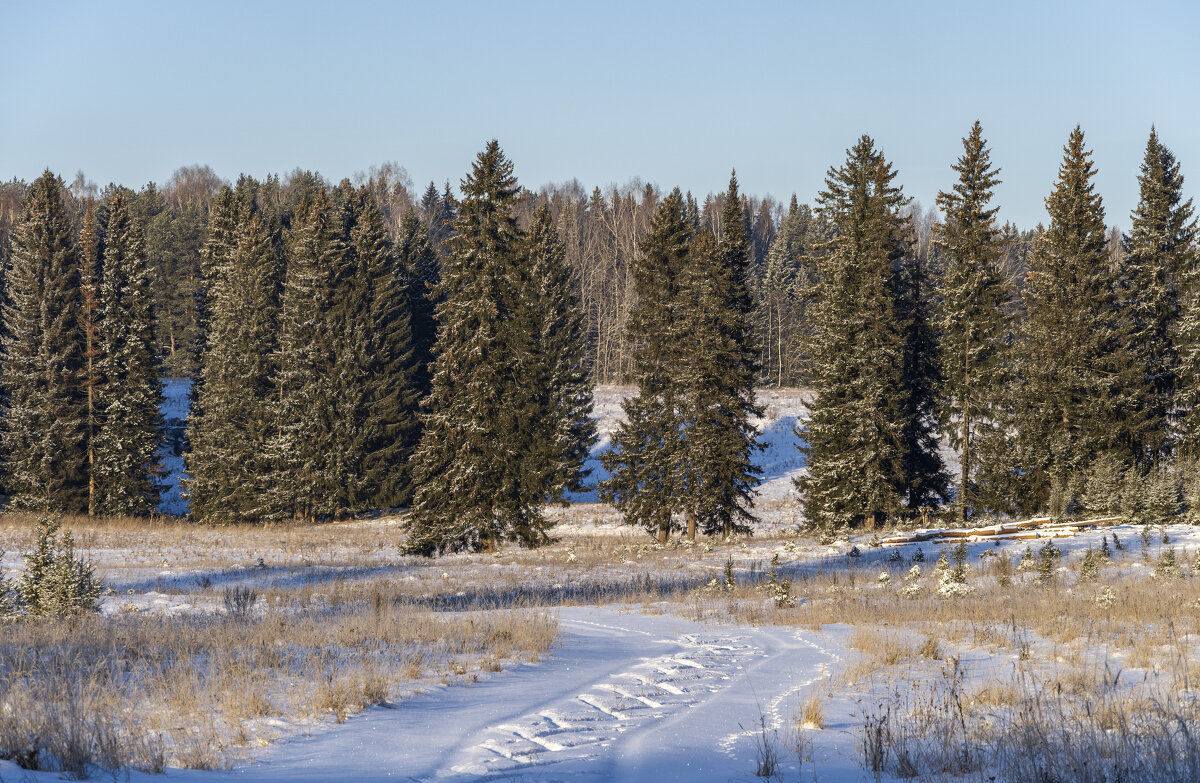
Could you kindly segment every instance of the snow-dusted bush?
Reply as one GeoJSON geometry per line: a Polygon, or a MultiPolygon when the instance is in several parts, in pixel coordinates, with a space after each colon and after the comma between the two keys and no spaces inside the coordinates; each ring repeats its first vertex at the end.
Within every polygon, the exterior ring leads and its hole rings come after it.
{"type": "Polygon", "coordinates": [[[22,609],[30,615],[60,617],[96,611],[101,587],[90,564],[75,555],[73,538],[70,532],[64,532],[60,540],[58,534],[60,523],[47,517],[36,522],[37,539],[33,550],[24,554],[25,568],[16,585],[22,609]]]}
{"type": "Polygon", "coordinates": [[[922,570],[919,564],[914,564],[905,577],[904,582],[904,586],[899,593],[904,597],[909,598],[916,598],[920,593],[922,588],[920,582],[922,575],[922,570]]]}
{"type": "Polygon", "coordinates": [[[791,592],[791,583],[789,579],[780,579],[778,574],[779,558],[777,553],[772,556],[767,583],[775,608],[790,608],[795,606],[795,602],[791,592]]]}
{"type": "Polygon", "coordinates": [[[1164,548],[1156,564],[1154,572],[1155,577],[1161,579],[1171,579],[1183,577],[1181,566],[1178,562],[1174,548],[1164,548]]]}
{"type": "Polygon", "coordinates": [[[1059,561],[1062,555],[1062,550],[1054,544],[1052,539],[1046,539],[1044,545],[1039,548],[1035,579],[1039,585],[1047,585],[1052,581],[1059,561]]]}
{"type": "Polygon", "coordinates": [[[960,582],[954,579],[952,570],[941,573],[937,590],[939,596],[945,598],[957,598],[965,596],[973,592],[974,587],[964,581],[960,582]]]}
{"type": "Polygon", "coordinates": [[[1098,559],[1092,548],[1088,547],[1085,554],[1080,563],[1079,570],[1079,582],[1091,582],[1096,580],[1099,575],[1099,566],[1098,559]]]}

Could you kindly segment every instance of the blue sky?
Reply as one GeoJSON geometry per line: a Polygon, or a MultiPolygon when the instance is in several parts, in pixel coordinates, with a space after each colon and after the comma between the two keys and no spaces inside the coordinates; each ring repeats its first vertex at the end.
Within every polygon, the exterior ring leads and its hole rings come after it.
{"type": "Polygon", "coordinates": [[[587,187],[641,179],[702,194],[722,190],[735,166],[744,191],[811,202],[829,168],[863,132],[871,134],[898,168],[905,191],[927,205],[952,181],[949,168],[972,121],[980,118],[1005,182],[997,191],[1002,218],[1028,227],[1040,220],[1069,130],[1080,122],[1095,156],[1109,222],[1125,226],[1136,199],[1136,174],[1151,123],[1181,160],[1191,194],[1200,181],[1200,13],[1190,2],[1109,3],[755,2],[638,3],[634,2],[326,3],[322,2],[12,2],[5,7],[0,35],[0,177],[33,178],[47,166],[69,177],[81,168],[96,183],[163,181],[180,165],[206,162],[224,177],[312,168],[335,180],[389,159],[405,167],[418,187],[432,179],[457,183],[487,139],[498,137],[528,187],[577,178],[587,187]]]}

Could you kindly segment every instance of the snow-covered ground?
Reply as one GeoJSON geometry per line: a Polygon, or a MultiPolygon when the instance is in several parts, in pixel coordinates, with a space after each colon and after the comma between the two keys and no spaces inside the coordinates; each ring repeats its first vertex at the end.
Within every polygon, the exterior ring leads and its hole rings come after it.
{"type": "MultiPolygon", "coordinates": [[[[351,589],[356,581],[423,594],[463,595],[487,585],[538,585],[559,619],[560,641],[542,660],[452,685],[430,683],[385,707],[373,707],[340,723],[301,720],[229,772],[169,770],[169,776],[198,781],[375,780],[720,781],[753,779],[763,731],[781,753],[782,779],[841,783],[877,779],[863,770],[860,742],[864,713],[897,689],[937,680],[940,661],[905,659],[899,680],[862,673],[846,679],[863,647],[852,638],[862,628],[845,625],[835,616],[816,627],[793,621],[768,622],[770,602],[762,592],[729,597],[694,587],[671,600],[572,606],[556,588],[613,574],[679,574],[685,580],[716,571],[728,557],[742,580],[775,554],[781,574],[792,578],[801,605],[847,600],[869,604],[892,602],[920,547],[924,553],[925,596],[933,589],[932,563],[946,547],[923,544],[871,548],[868,534],[823,548],[804,538],[769,536],[714,547],[653,547],[599,532],[605,524],[571,525],[563,540],[545,550],[506,549],[496,555],[457,555],[433,561],[404,557],[389,546],[398,532],[391,522],[374,520],[329,528],[299,528],[293,531],[103,531],[81,536],[114,593],[104,598],[106,611],[220,612],[219,586],[246,583],[267,590],[308,589],[315,599],[339,582],[351,589]],[[338,543],[326,563],[306,566],[284,560],[334,529],[338,543]],[[121,567],[141,541],[156,558],[173,535],[186,541],[156,573],[153,566],[121,567]],[[823,726],[796,733],[802,704],[815,692],[824,704],[823,726]],[[265,568],[236,548],[239,541],[267,555],[265,568]],[[841,568],[845,581],[820,584],[827,570],[841,568]],[[274,537],[279,550],[260,548],[274,537]],[[790,748],[802,741],[800,757],[790,748]],[[851,542],[860,555],[848,557],[851,542]]],[[[1177,525],[1156,533],[1143,557],[1141,527],[1121,526],[1091,530],[1054,542],[1063,552],[1058,575],[1066,594],[1084,595],[1085,605],[1102,584],[1130,580],[1147,585],[1159,554],[1174,546],[1185,569],[1200,549],[1200,528],[1177,525]],[[1116,533],[1125,546],[1096,586],[1077,585],[1075,571],[1083,551],[1116,533]]],[[[872,631],[916,637],[942,634],[943,651],[972,669],[966,684],[983,686],[1011,669],[1018,657],[991,637],[920,625],[872,631]]],[[[973,575],[999,552],[1016,560],[1027,545],[1037,551],[1043,542],[978,542],[967,545],[973,575]]],[[[1062,662],[1063,643],[1028,634],[1034,658],[1062,662]]],[[[0,761],[3,779],[54,780],[58,773],[27,772],[0,761]]],[[[1008,596],[1040,590],[1024,575],[1008,596]]],[[[1114,651],[1113,660],[1145,669],[1114,651]]],[[[162,779],[134,774],[134,780],[162,779]]]]}
{"type": "MultiPolygon", "coordinates": [[[[564,608],[560,613],[561,645],[550,659],[468,688],[438,691],[405,703],[398,710],[374,710],[309,740],[276,747],[259,762],[239,772],[238,777],[257,780],[452,781],[496,780],[645,781],[737,780],[753,774],[754,740],[760,713],[770,729],[781,729],[807,689],[827,676],[839,659],[838,646],[821,634],[791,629],[711,626],[668,616],[595,608],[564,608]]],[[[816,755],[825,770],[858,770],[851,750],[832,743],[816,755]]]]}
{"type": "MultiPolygon", "coordinates": [[[[967,686],[982,686],[1012,670],[1019,656],[969,616],[961,634],[950,621],[877,627],[874,607],[896,603],[915,563],[922,563],[922,600],[937,601],[933,564],[946,545],[871,546],[871,533],[826,545],[796,534],[799,509],[792,482],[805,469],[795,433],[807,410],[804,390],[761,390],[759,528],[749,540],[654,545],[643,531],[622,526],[614,510],[597,502],[594,489],[574,496],[572,506],[548,510],[556,521],[554,545],[531,552],[511,546],[487,555],[449,555],[433,561],[402,555],[401,519],[389,517],[316,527],[214,529],[178,523],[141,529],[99,526],[76,537],[110,589],[102,600],[102,611],[166,616],[220,614],[224,589],[251,586],[285,605],[320,605],[331,593],[358,599],[371,590],[428,607],[534,606],[558,616],[559,642],[537,663],[514,663],[447,684],[428,679],[407,685],[388,707],[372,707],[340,724],[320,717],[272,716],[274,744],[249,750],[230,772],[169,769],[168,776],[207,783],[230,780],[261,781],[712,781],[753,780],[765,741],[781,754],[778,779],[846,783],[893,778],[864,770],[861,742],[864,716],[893,694],[920,692],[941,675],[941,659],[914,655],[878,669],[862,668],[862,632],[890,634],[917,645],[928,634],[939,640],[946,659],[970,668],[967,686]],[[770,567],[792,582],[798,612],[812,610],[813,623],[773,612],[769,591],[753,587],[770,567]],[[800,728],[802,706],[813,695],[823,704],[823,725],[800,728]],[[742,592],[706,587],[729,563],[742,592]],[[844,618],[845,601],[867,610],[853,627],[844,618]]],[[[1135,585],[1155,585],[1155,561],[1176,546],[1181,567],[1200,576],[1200,528],[1177,525],[1142,543],[1143,528],[1128,525],[1090,530],[1054,542],[1063,552],[1055,573],[1065,595],[1090,607],[1100,586],[1113,584],[1121,601],[1135,585]],[[1084,585],[1076,576],[1082,553],[1117,534],[1124,545],[1098,584],[1084,585]]],[[[997,554],[1016,562],[1027,547],[1038,551],[1042,541],[976,541],[967,545],[972,577],[991,590],[997,554]]],[[[628,388],[604,387],[595,392],[599,441],[589,461],[593,482],[604,477],[598,458],[610,444],[628,388]]],[[[162,451],[169,474],[163,509],[178,514],[186,507],[178,491],[182,462],[170,437],[162,451]]],[[[188,382],[165,381],[164,419],[178,433],[186,413],[188,382]]],[[[12,576],[29,546],[28,530],[0,527],[5,570],[12,576]]],[[[1065,642],[1033,633],[1024,635],[1034,659],[1061,665],[1065,642]]],[[[26,771],[0,760],[0,779],[57,780],[59,773],[26,771]]],[[[1002,600],[1048,595],[1024,572],[1002,600]]],[[[1149,665],[1117,649],[1111,658],[1139,673],[1149,665]]],[[[133,772],[133,781],[163,779],[133,772]]]]}
{"type": "MultiPolygon", "coordinates": [[[[764,448],[755,458],[762,471],[762,483],[758,488],[758,499],[770,505],[769,501],[786,501],[794,497],[794,480],[804,469],[803,455],[798,451],[799,439],[795,431],[807,413],[806,401],[810,393],[800,389],[761,389],[756,396],[765,416],[754,423],[759,431],[758,443],[764,448]]],[[[621,402],[635,391],[632,387],[600,386],[594,392],[594,417],[597,423],[598,440],[585,467],[590,471],[587,490],[570,497],[577,504],[597,502],[596,483],[609,477],[600,462],[600,456],[611,448],[612,438],[623,417],[621,402]]]]}

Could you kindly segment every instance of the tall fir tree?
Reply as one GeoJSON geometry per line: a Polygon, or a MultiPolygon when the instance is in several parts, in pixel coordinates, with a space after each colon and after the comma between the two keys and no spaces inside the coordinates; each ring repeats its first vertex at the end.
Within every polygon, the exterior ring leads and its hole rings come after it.
{"type": "Polygon", "coordinates": [[[927,357],[921,344],[925,316],[915,310],[923,295],[909,253],[911,226],[900,210],[909,202],[892,182],[897,174],[866,135],[848,152],[844,165],[830,169],[818,201],[820,216],[834,226],[836,233],[817,259],[818,274],[813,311],[813,370],[815,394],[802,436],[809,470],[798,482],[810,526],[827,532],[864,523],[871,525],[902,510],[904,503],[924,499],[942,466],[931,448],[925,405],[915,374],[927,357]]]}
{"type": "Polygon", "coordinates": [[[95,366],[99,380],[96,397],[101,423],[94,442],[95,510],[104,515],[148,515],[159,502],[157,452],[161,438],[161,389],[155,352],[154,317],[152,310],[151,274],[145,253],[141,230],[132,217],[124,196],[118,192],[109,200],[100,299],[103,312],[98,359],[95,366]]]}
{"type": "Polygon", "coordinates": [[[684,345],[689,353],[673,368],[682,392],[682,437],[678,451],[686,501],[687,536],[694,539],[697,527],[707,534],[748,532],[755,518],[752,512],[752,494],[761,472],[752,459],[760,449],[751,417],[760,417],[763,411],[756,405],[754,382],[758,371],[757,354],[749,322],[754,307],[747,285],[752,250],[743,203],[733,174],[722,206],[720,243],[714,243],[707,231],[699,233],[692,242],[687,265],[681,277],[681,305],[677,311],[683,322],[684,345]]]}
{"type": "Polygon", "coordinates": [[[910,216],[909,232],[895,274],[894,295],[903,344],[901,378],[903,393],[901,448],[903,459],[903,476],[901,488],[909,512],[926,516],[928,511],[944,502],[948,493],[948,478],[939,450],[937,432],[938,396],[941,390],[942,370],[933,312],[933,284],[928,262],[917,250],[912,232],[914,216],[910,216]]]}
{"type": "Polygon", "coordinates": [[[1183,199],[1180,165],[1152,127],[1139,176],[1139,201],[1131,215],[1131,230],[1124,238],[1125,259],[1121,269],[1121,297],[1125,317],[1133,326],[1130,337],[1138,363],[1145,367],[1148,379],[1146,404],[1149,425],[1138,455],[1142,463],[1166,457],[1177,438],[1184,454],[1194,453],[1197,440],[1195,420],[1197,368],[1195,317],[1185,312],[1185,303],[1195,286],[1196,264],[1196,225],[1191,199],[1183,199]]]}
{"type": "Polygon", "coordinates": [[[1052,221],[1032,252],[1023,298],[1027,313],[1020,336],[1022,382],[1016,428],[1019,433],[1018,452],[1027,492],[1023,510],[1032,510],[1048,502],[1052,488],[1064,488],[1085,474],[1094,455],[1114,449],[1128,462],[1134,455],[1136,436],[1143,424],[1139,387],[1145,383],[1144,370],[1132,364],[1117,301],[1114,276],[1109,263],[1103,204],[1094,187],[1095,169],[1079,126],[1069,136],[1055,189],[1045,202],[1052,221]]]}
{"type": "Polygon", "coordinates": [[[679,317],[681,280],[688,264],[695,227],[683,195],[676,187],[655,210],[649,230],[629,267],[638,301],[629,313],[626,327],[628,339],[633,346],[634,379],[638,392],[621,403],[625,416],[614,435],[612,448],[602,455],[602,464],[611,476],[601,484],[601,496],[620,510],[626,524],[643,526],[663,544],[678,525],[676,505],[685,485],[678,456],[679,407],[681,392],[674,369],[679,361],[684,325],[679,317]]]}
{"type": "Polygon", "coordinates": [[[545,489],[530,482],[523,473],[526,438],[512,412],[514,398],[524,381],[512,373],[526,357],[516,355],[512,329],[518,259],[525,241],[514,214],[519,192],[511,163],[493,139],[477,157],[469,176],[461,182],[463,194],[450,256],[445,260],[438,292],[442,298],[437,307],[438,330],[430,392],[424,403],[422,439],[414,456],[415,495],[408,530],[407,551],[429,555],[447,551],[490,549],[507,539],[532,547],[547,541],[549,524],[538,508],[545,489]]]}
{"type": "MultiPolygon", "coordinates": [[[[238,216],[238,208],[233,189],[224,185],[214,199],[210,210],[206,241],[201,249],[198,268],[199,276],[193,296],[193,305],[196,321],[191,349],[198,368],[202,368],[208,348],[208,333],[210,328],[211,304],[223,286],[220,273],[230,262],[235,244],[238,216]]],[[[203,415],[198,403],[204,372],[198,371],[192,382],[190,393],[189,427],[203,415]]]]}
{"type": "Polygon", "coordinates": [[[410,316],[411,337],[413,345],[414,381],[421,397],[429,393],[437,330],[436,313],[440,278],[438,254],[428,231],[415,214],[409,212],[401,219],[394,248],[399,273],[405,281],[404,296],[410,316]]]}
{"type": "Polygon", "coordinates": [[[935,323],[939,334],[942,377],[940,420],[952,446],[959,451],[960,461],[956,505],[960,522],[985,510],[1008,510],[997,508],[997,489],[986,478],[1004,472],[1002,455],[1008,420],[1005,392],[1009,385],[1011,323],[1004,309],[1011,296],[1001,265],[1006,246],[995,221],[999,208],[991,205],[994,189],[1000,182],[978,120],[963,141],[963,153],[952,167],[959,178],[949,191],[939,192],[936,203],[946,218],[936,229],[935,240],[944,260],[937,286],[939,301],[935,323]]]}
{"type": "Polygon", "coordinates": [[[544,502],[563,501],[567,492],[581,490],[586,476],[583,465],[595,440],[595,425],[591,417],[593,402],[591,385],[585,365],[586,346],[582,311],[575,293],[565,251],[547,205],[542,205],[534,214],[526,245],[520,278],[522,289],[514,322],[516,339],[530,344],[520,352],[526,356],[525,366],[517,368],[518,376],[524,379],[525,393],[518,415],[525,416],[528,424],[527,474],[545,490],[544,502]]]}
{"type": "MultiPolygon", "coordinates": [[[[252,200],[240,201],[228,248],[213,246],[208,256],[206,278],[210,311],[206,346],[194,414],[189,416],[189,451],[186,461],[191,512],[199,520],[220,523],[261,521],[271,513],[269,484],[272,464],[266,449],[273,436],[276,344],[278,329],[276,280],[278,263],[273,234],[252,200]]],[[[210,241],[225,241],[214,229],[210,241]]],[[[214,221],[226,219],[214,209],[214,221]]]]}
{"type": "Polygon", "coordinates": [[[97,388],[101,379],[96,363],[100,356],[100,324],[102,317],[100,294],[100,283],[104,251],[103,236],[94,199],[89,197],[86,202],[79,242],[80,308],[80,325],[83,342],[83,360],[82,377],[87,410],[86,439],[88,470],[88,491],[87,514],[92,517],[96,512],[95,495],[95,442],[100,425],[97,397],[97,388]]]}
{"type": "Polygon", "coordinates": [[[270,452],[274,475],[270,517],[295,516],[307,520],[339,511],[339,477],[329,466],[348,455],[334,455],[339,445],[334,437],[336,396],[339,378],[337,334],[332,322],[338,302],[338,278],[346,274],[348,262],[342,220],[323,185],[300,195],[285,243],[285,271],[280,307],[278,345],[275,359],[277,392],[273,394],[275,424],[270,452]]]}
{"type": "Polygon", "coordinates": [[[87,509],[87,403],[82,380],[84,367],[82,334],[79,321],[79,269],[72,231],[64,203],[62,180],[48,170],[31,185],[24,201],[21,221],[13,228],[11,257],[6,272],[2,335],[0,339],[0,372],[5,410],[2,437],[5,460],[6,484],[14,507],[47,512],[85,513],[87,509]]]}
{"type": "Polygon", "coordinates": [[[411,290],[414,284],[388,236],[382,212],[373,196],[364,188],[357,193],[355,220],[348,237],[365,302],[359,313],[354,314],[355,328],[348,330],[352,337],[359,328],[363,331],[366,364],[362,368],[366,412],[364,453],[365,505],[377,508],[391,508],[409,504],[411,497],[411,478],[408,463],[420,437],[417,409],[422,390],[418,378],[413,336],[411,290]]]}

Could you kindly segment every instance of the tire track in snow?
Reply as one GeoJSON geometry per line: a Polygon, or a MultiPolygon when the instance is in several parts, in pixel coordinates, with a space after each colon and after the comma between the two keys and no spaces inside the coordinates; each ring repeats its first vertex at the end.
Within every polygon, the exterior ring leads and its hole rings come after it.
{"type": "MultiPolygon", "coordinates": [[[[567,766],[600,764],[606,749],[623,734],[642,732],[687,710],[728,686],[740,661],[764,654],[760,648],[747,640],[748,635],[740,630],[715,630],[711,633],[686,634],[676,639],[677,649],[663,655],[643,658],[628,668],[599,678],[574,698],[565,698],[522,717],[490,728],[473,738],[448,767],[438,771],[437,779],[449,779],[468,775],[476,779],[508,779],[536,767],[539,775],[567,766]]],[[[586,625],[625,632],[632,630],[591,622],[586,625]]]]}

